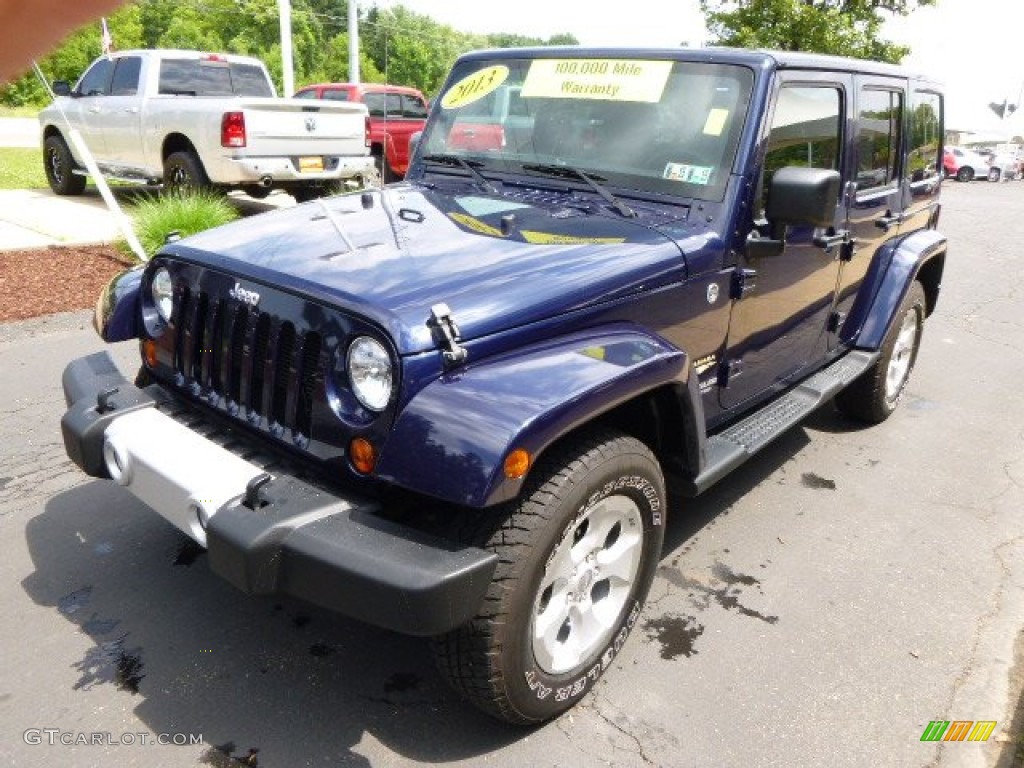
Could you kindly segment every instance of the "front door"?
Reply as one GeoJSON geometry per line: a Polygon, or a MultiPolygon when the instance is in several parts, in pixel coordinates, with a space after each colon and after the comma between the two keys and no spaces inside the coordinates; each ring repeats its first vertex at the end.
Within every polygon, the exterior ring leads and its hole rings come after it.
{"type": "MultiPolygon", "coordinates": [[[[775,171],[787,165],[843,171],[842,153],[845,112],[852,81],[848,78],[792,72],[780,76],[767,141],[764,165],[755,200],[755,228],[770,236],[786,239],[782,253],[759,257],[746,253],[739,258],[727,350],[720,377],[720,401],[727,410],[774,391],[802,370],[820,363],[829,351],[829,326],[843,249],[839,244],[827,248],[813,241],[828,233],[810,226],[788,226],[785,232],[768,233],[763,217],[769,180],[775,171]]],[[[833,229],[838,232],[845,230],[847,214],[844,194],[836,208],[833,229]]]]}

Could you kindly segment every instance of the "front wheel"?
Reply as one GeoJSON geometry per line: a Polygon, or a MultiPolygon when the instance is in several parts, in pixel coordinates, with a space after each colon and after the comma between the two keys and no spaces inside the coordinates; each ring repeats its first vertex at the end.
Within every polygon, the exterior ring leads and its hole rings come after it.
{"type": "Polygon", "coordinates": [[[45,139],[43,151],[45,175],[52,191],[58,195],[64,196],[81,195],[86,186],[86,176],[74,173],[75,163],[72,155],[64,139],[58,135],[51,135],[45,139]]]}
{"type": "Polygon", "coordinates": [[[463,539],[494,551],[500,561],[479,614],[466,625],[434,640],[433,648],[439,668],[455,689],[485,712],[510,723],[529,724],[553,718],[577,703],[610,666],[638,619],[657,566],[663,540],[666,500],[664,480],[658,462],[644,443],[606,429],[562,446],[537,465],[519,500],[493,512],[467,511],[463,520],[472,532],[463,539]]]}
{"type": "Polygon", "coordinates": [[[974,172],[972,168],[965,166],[959,169],[956,174],[957,180],[963,182],[970,182],[974,176],[974,172]]]}
{"type": "Polygon", "coordinates": [[[879,359],[859,378],[836,396],[835,403],[843,413],[871,424],[882,422],[894,412],[905,389],[915,364],[921,341],[926,313],[926,301],[923,289],[919,282],[914,281],[907,293],[881,347],[879,359]]]}

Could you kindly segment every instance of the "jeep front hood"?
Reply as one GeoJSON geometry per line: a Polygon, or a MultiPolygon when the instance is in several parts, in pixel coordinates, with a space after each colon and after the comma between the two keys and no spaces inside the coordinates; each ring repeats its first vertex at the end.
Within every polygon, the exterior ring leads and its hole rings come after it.
{"type": "Polygon", "coordinates": [[[583,202],[536,202],[484,195],[463,184],[459,194],[443,194],[425,187],[403,184],[372,192],[335,197],[252,217],[166,246],[162,252],[238,275],[244,289],[267,283],[363,315],[390,333],[401,355],[424,351],[435,347],[428,324],[433,305],[443,302],[451,308],[465,341],[684,279],[685,265],[680,249],[670,238],[650,228],[667,220],[664,209],[649,208],[634,220],[595,211],[583,202]]]}

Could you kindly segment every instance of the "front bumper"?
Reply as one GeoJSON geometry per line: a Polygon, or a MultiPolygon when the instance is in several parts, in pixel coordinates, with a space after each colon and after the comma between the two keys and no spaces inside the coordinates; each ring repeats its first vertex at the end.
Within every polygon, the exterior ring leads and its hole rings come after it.
{"type": "Polygon", "coordinates": [[[139,389],[124,379],[106,352],[72,361],[64,371],[63,386],[68,407],[61,424],[67,455],[90,476],[112,478],[208,549],[210,569],[247,593],[290,595],[382,627],[413,635],[437,635],[463,624],[476,614],[495,568],[496,555],[477,548],[467,547],[379,517],[377,501],[326,490],[276,466],[271,473],[221,446],[215,438],[234,444],[253,440],[226,427],[215,430],[204,424],[205,437],[163,411],[177,403],[156,386],[139,389]]]}

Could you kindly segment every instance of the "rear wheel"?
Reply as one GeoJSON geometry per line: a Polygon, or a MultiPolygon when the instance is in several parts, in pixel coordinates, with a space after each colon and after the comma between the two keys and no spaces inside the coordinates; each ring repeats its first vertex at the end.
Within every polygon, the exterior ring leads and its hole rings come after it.
{"type": "Polygon", "coordinates": [[[466,625],[436,639],[433,645],[438,667],[456,690],[485,712],[510,723],[529,724],[552,718],[577,703],[611,665],[637,620],[655,572],[664,535],[665,489],[660,466],[645,444],[619,433],[607,430],[592,433],[557,449],[534,469],[520,499],[494,512],[467,511],[463,522],[470,531],[463,539],[494,551],[500,560],[480,613],[466,625]]]}
{"type": "Polygon", "coordinates": [[[163,181],[165,189],[169,191],[198,190],[209,189],[211,185],[201,162],[197,155],[191,151],[179,151],[169,155],[164,163],[164,174],[163,181]]]}
{"type": "Polygon", "coordinates": [[[79,195],[84,191],[86,184],[85,176],[72,172],[76,166],[72,155],[64,139],[58,135],[51,135],[46,138],[44,144],[44,168],[48,183],[51,189],[55,194],[64,196],[79,195]]]}
{"type": "Polygon", "coordinates": [[[1000,181],[1001,176],[1001,172],[999,168],[991,168],[988,173],[988,181],[992,182],[996,182],[1000,181]]]}
{"type": "Polygon", "coordinates": [[[850,416],[869,423],[879,423],[889,417],[895,410],[910,378],[920,346],[926,313],[926,301],[923,289],[919,282],[914,281],[904,299],[880,350],[880,357],[873,366],[836,397],[835,402],[840,410],[850,416]]]}

